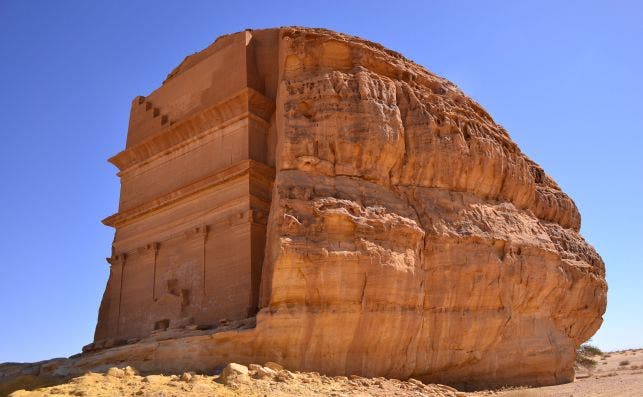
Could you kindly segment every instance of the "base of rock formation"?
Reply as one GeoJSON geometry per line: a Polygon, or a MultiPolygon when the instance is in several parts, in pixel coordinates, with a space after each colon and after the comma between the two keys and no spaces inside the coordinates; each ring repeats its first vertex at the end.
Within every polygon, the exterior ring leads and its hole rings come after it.
{"type": "Polygon", "coordinates": [[[269,362],[263,365],[252,364],[248,366],[232,363],[223,368],[220,374],[211,376],[186,372],[179,375],[154,375],[140,376],[137,371],[130,367],[118,368],[113,366],[104,373],[90,372],[63,383],[28,391],[23,389],[12,392],[11,397],[77,396],[113,396],[117,395],[174,396],[267,396],[275,397],[284,396],[394,396],[460,397],[467,394],[448,386],[436,384],[425,384],[415,379],[402,380],[381,378],[366,378],[358,376],[341,376],[329,377],[315,372],[309,373],[285,370],[278,364],[269,362]]]}
{"type": "MultiPolygon", "coordinates": [[[[252,364],[247,366],[232,363],[218,369],[219,375],[206,375],[187,372],[172,375],[140,374],[130,367],[111,367],[103,373],[90,372],[72,379],[49,379],[49,385],[43,383],[43,378],[25,376],[10,383],[0,383],[0,396],[16,390],[11,397],[80,396],[142,395],[147,396],[262,396],[351,396],[449,397],[462,396],[544,397],[563,396],[608,397],[617,396],[638,397],[643,387],[643,349],[605,353],[594,357],[596,363],[589,368],[580,368],[575,382],[562,385],[535,388],[511,387],[473,392],[463,392],[447,386],[436,384],[427,384],[415,379],[403,380],[354,376],[327,376],[314,372],[300,372],[286,370],[277,363],[269,362],[262,365],[252,364]]],[[[7,369],[5,365],[0,367],[0,374],[7,369]]]]}

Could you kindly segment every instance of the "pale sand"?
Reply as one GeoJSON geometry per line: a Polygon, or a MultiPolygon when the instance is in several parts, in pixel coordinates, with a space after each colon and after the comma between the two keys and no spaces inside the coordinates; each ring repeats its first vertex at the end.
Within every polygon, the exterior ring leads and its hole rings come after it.
{"type": "Polygon", "coordinates": [[[519,388],[468,393],[459,392],[445,386],[435,385],[423,385],[417,381],[401,381],[394,379],[352,377],[328,377],[314,373],[303,373],[283,371],[276,378],[256,379],[247,376],[232,384],[224,385],[218,382],[218,376],[187,375],[181,376],[150,375],[146,377],[119,372],[108,374],[89,373],[63,384],[33,391],[19,391],[10,395],[15,397],[24,396],[133,396],[137,395],[158,397],[183,396],[403,396],[487,396],[518,397],[581,396],[585,397],[610,396],[643,396],[643,349],[609,353],[595,358],[599,363],[591,373],[584,370],[578,371],[576,382],[554,386],[535,388],[519,388]]]}

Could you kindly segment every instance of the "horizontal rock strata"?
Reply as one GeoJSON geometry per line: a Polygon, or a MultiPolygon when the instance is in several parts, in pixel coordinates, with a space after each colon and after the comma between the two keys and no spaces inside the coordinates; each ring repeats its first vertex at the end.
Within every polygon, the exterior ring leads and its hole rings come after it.
{"type": "MultiPolygon", "coordinates": [[[[203,66],[234,42],[246,52],[240,64],[248,71],[242,86],[253,90],[240,96],[235,89],[203,90],[200,99],[210,101],[188,109],[187,99],[168,101],[168,90],[133,104],[159,103],[159,126],[144,124],[130,131],[127,149],[113,159],[126,175],[141,173],[157,152],[174,150],[203,131],[246,117],[261,128],[249,124],[247,148],[235,161],[257,161],[275,172],[262,171],[262,183],[243,178],[248,204],[252,229],[243,229],[252,253],[243,263],[243,282],[228,293],[241,300],[230,303],[222,289],[230,266],[209,274],[209,259],[197,260],[191,289],[215,298],[189,295],[198,306],[183,306],[176,297],[172,311],[135,294],[147,294],[148,280],[124,295],[120,313],[113,308],[119,294],[111,293],[111,306],[104,303],[95,347],[74,361],[72,372],[126,363],[145,371],[210,370],[226,362],[278,362],[287,368],[336,375],[352,374],[417,379],[474,388],[518,384],[543,385],[572,381],[575,349],[598,329],[606,306],[606,287],[603,260],[579,235],[580,215],[574,203],[540,167],[524,155],[505,131],[477,104],[450,82],[378,44],[320,29],[283,28],[239,33],[221,38],[202,52],[187,58],[163,83],[185,97],[196,87],[180,88],[178,81],[191,73],[210,73],[203,66]],[[256,326],[195,331],[226,313],[233,320],[256,316],[256,326]],[[148,306],[165,315],[169,322],[153,332],[154,318],[146,316],[148,306]],[[235,101],[242,100],[244,113],[226,111],[231,100],[216,96],[225,91],[235,101]],[[137,343],[101,350],[128,336],[143,339],[137,343]],[[228,312],[217,312],[219,302],[227,302],[228,312]],[[253,191],[265,190],[271,184],[271,198],[253,191]],[[138,324],[122,322],[125,314],[138,324]]],[[[153,186],[138,197],[130,186],[121,213],[107,220],[117,228],[116,249],[124,252],[155,238],[150,230],[164,230],[163,222],[146,221],[164,212],[158,201],[181,196],[153,186]]],[[[226,247],[208,249],[208,239],[194,243],[195,250],[213,259],[226,247]]],[[[230,154],[230,149],[215,145],[209,155],[215,162],[230,154]]],[[[204,176],[186,165],[186,171],[173,176],[194,175],[187,185],[204,176]]],[[[223,227],[217,241],[230,238],[223,227]]],[[[118,273],[109,284],[117,288],[118,273]]],[[[201,156],[195,164],[209,164],[201,156]]],[[[223,200],[215,209],[228,208],[223,200]]],[[[172,227],[182,220],[174,216],[172,227]]]]}

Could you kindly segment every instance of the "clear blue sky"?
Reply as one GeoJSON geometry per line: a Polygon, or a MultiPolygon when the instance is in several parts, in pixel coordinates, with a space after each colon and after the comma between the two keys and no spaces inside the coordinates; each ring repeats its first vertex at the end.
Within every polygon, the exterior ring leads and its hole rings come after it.
{"type": "Polygon", "coordinates": [[[603,349],[643,347],[643,153],[643,7],[637,1],[515,1],[493,2],[469,1],[364,1],[256,1],[130,1],[43,1],[1,0],[0,5],[0,244],[0,362],[37,360],[73,354],[92,339],[99,303],[107,279],[112,230],[99,221],[116,211],[119,187],[115,169],[105,161],[124,147],[131,99],[151,92],[185,56],[210,44],[219,35],[245,29],[291,25],[323,27],[364,37],[398,51],[439,75],[447,77],[484,106],[531,158],[540,164],[574,198],[583,216],[582,234],[598,249],[608,266],[609,300],[604,325],[593,341],[603,349]]]}

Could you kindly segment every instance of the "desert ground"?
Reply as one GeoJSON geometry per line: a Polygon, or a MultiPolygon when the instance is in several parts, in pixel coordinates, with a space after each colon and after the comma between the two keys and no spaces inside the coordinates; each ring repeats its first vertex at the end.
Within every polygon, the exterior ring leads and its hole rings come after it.
{"type": "Polygon", "coordinates": [[[643,396],[643,348],[601,354],[593,357],[597,364],[592,369],[578,368],[576,382],[561,385],[536,388],[511,388],[470,392],[459,391],[448,386],[422,383],[414,379],[404,380],[350,376],[329,377],[315,373],[289,371],[274,363],[245,366],[231,363],[218,375],[185,373],[180,375],[139,375],[134,368],[112,368],[105,373],[88,373],[65,383],[37,389],[31,391],[19,390],[12,393],[11,397],[78,396],[153,396],[157,397],[184,396],[417,396],[501,396],[505,397],[576,396],[643,396]]]}
{"type": "MultiPolygon", "coordinates": [[[[607,353],[594,357],[597,362],[596,366],[590,370],[582,368],[577,370],[575,382],[561,385],[528,389],[502,391],[494,394],[499,396],[510,397],[553,397],[584,396],[588,397],[609,396],[643,396],[643,349],[631,349],[627,350],[607,353]]],[[[481,392],[472,395],[487,395],[492,393],[481,392]]]]}

